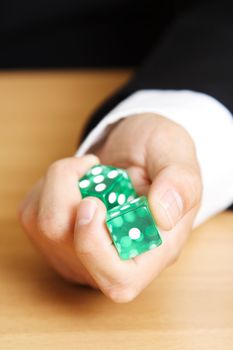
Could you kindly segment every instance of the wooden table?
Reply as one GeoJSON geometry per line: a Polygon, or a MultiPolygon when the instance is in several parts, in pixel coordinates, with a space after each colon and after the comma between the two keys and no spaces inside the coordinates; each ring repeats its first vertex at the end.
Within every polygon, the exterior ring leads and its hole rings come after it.
{"type": "Polygon", "coordinates": [[[73,154],[81,128],[89,113],[110,93],[125,81],[130,74],[126,71],[112,71],[94,72],[14,73],[0,73],[0,118],[1,122],[0,137],[0,183],[1,199],[0,222],[0,349],[6,350],[11,349],[69,349],[92,350],[134,349],[180,349],[184,350],[197,349],[212,349],[233,350],[233,213],[223,213],[208,222],[193,233],[178,262],[172,267],[168,269],[155,281],[133,302],[123,305],[115,304],[105,298],[102,294],[87,288],[72,286],[63,281],[49,269],[43,260],[34,250],[24,235],[16,218],[16,212],[20,199],[53,160],[73,154]]]}

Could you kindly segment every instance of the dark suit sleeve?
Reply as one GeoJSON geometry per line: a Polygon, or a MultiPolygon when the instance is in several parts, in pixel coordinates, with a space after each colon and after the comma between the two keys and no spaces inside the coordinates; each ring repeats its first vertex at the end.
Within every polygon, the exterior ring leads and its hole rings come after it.
{"type": "Polygon", "coordinates": [[[87,124],[83,134],[83,138],[92,130],[105,115],[121,101],[136,91],[143,89],[187,89],[202,92],[213,96],[226,106],[233,113],[233,13],[231,1],[213,2],[204,1],[193,7],[179,10],[172,22],[163,34],[157,45],[130,81],[106,101],[92,116],[87,124]]]}

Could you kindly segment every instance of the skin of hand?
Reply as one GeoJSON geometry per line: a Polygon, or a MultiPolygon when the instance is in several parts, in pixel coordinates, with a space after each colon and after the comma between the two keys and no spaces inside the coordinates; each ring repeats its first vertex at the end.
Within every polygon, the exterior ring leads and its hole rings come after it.
{"type": "Polygon", "coordinates": [[[19,216],[23,227],[30,238],[55,270],[66,279],[72,282],[89,286],[100,289],[107,297],[116,302],[127,302],[132,300],[163,270],[177,259],[191,231],[193,223],[201,201],[202,185],[200,172],[193,142],[188,133],[180,126],[162,116],[151,114],[142,114],[129,117],[119,122],[111,131],[101,145],[91,150],[95,155],[90,154],[79,158],[69,158],[57,161],[50,166],[45,176],[39,181],[28,195],[20,207],[19,216]],[[89,168],[99,163],[127,169],[138,193],[147,195],[152,213],[160,229],[163,241],[162,245],[145,253],[127,261],[121,261],[113,245],[105,224],[106,208],[98,198],[89,197],[82,200],[76,181],[83,176],[89,168]]]}

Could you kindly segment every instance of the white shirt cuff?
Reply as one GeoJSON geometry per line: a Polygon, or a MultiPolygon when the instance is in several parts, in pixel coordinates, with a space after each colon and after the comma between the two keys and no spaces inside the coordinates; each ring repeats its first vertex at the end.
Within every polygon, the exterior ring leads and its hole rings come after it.
{"type": "Polygon", "coordinates": [[[212,97],[202,93],[186,90],[142,90],[133,94],[116,106],[90,133],[81,145],[76,154],[78,156],[85,154],[92,146],[104,138],[113,124],[124,118],[143,113],[155,113],[166,117],[183,126],[190,134],[195,144],[199,163],[202,175],[203,187],[203,197],[201,206],[195,222],[196,226],[211,216],[227,208],[233,201],[233,163],[232,159],[233,147],[233,119],[231,114],[222,104],[212,97]]]}

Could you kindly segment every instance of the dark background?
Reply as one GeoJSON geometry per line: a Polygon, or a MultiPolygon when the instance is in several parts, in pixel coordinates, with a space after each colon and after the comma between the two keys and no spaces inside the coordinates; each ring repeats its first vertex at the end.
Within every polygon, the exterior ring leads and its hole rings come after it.
{"type": "MultiPolygon", "coordinates": [[[[140,1],[134,0],[32,0],[4,0],[1,5],[0,16],[0,69],[11,68],[28,68],[39,67],[43,68],[86,67],[112,67],[133,66],[139,64],[156,44],[164,30],[168,30],[169,26],[177,11],[181,11],[185,6],[182,1],[167,1],[146,0],[140,1]]],[[[189,0],[188,7],[193,4],[189,0]]]]}

